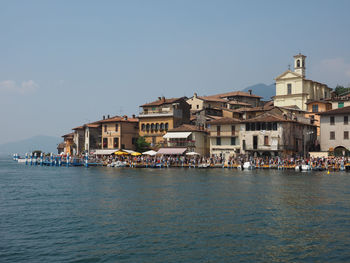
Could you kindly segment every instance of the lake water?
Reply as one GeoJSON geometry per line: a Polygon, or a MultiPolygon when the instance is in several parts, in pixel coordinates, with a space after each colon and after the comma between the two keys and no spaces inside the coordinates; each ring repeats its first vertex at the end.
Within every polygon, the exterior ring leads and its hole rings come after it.
{"type": "Polygon", "coordinates": [[[241,171],[225,169],[145,169],[40,167],[20,165],[10,160],[0,159],[0,262],[350,262],[350,173],[340,172],[328,175],[324,172],[298,173],[291,171],[261,170],[257,171],[241,171]]]}

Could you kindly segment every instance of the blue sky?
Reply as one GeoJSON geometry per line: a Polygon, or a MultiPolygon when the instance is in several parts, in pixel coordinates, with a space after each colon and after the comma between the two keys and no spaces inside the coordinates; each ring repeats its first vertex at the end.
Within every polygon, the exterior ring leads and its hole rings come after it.
{"type": "Polygon", "coordinates": [[[201,0],[151,1],[23,1],[9,0],[0,2],[0,108],[1,116],[0,143],[18,140],[40,134],[59,136],[69,132],[72,127],[100,119],[102,115],[131,114],[139,112],[139,105],[152,101],[162,95],[169,97],[192,96],[194,92],[204,95],[241,89],[259,83],[271,84],[277,76],[287,69],[289,64],[293,64],[293,55],[301,52],[307,56],[306,71],[307,78],[328,84],[332,89],[337,84],[350,85],[350,68],[349,35],[350,21],[348,16],[350,1],[207,1],[201,0]]]}

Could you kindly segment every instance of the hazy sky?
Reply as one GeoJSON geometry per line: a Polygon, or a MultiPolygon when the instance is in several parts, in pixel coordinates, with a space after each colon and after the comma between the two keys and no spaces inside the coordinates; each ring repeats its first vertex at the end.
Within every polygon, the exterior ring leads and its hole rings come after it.
{"type": "Polygon", "coordinates": [[[229,1],[211,0],[135,1],[131,0],[119,1],[37,1],[9,0],[0,2],[0,143],[17,140],[40,134],[58,136],[69,132],[72,127],[100,119],[104,115],[139,113],[139,105],[152,101],[162,95],[167,97],[192,96],[194,92],[204,95],[241,89],[259,83],[272,84],[276,76],[284,72],[293,61],[293,55],[301,52],[307,56],[306,65],[307,78],[328,84],[332,89],[337,84],[348,85],[350,81],[350,1],[229,1]]]}

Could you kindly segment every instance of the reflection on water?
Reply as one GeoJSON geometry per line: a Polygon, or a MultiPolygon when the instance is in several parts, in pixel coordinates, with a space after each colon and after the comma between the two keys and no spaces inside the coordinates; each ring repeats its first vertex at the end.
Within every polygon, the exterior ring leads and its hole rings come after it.
{"type": "Polygon", "coordinates": [[[122,262],[350,262],[349,218],[350,212],[350,175],[343,173],[327,175],[323,173],[296,173],[292,171],[242,171],[223,169],[198,170],[194,169],[147,169],[25,167],[6,160],[0,160],[0,262],[39,261],[48,262],[97,262],[101,261],[122,262]]]}

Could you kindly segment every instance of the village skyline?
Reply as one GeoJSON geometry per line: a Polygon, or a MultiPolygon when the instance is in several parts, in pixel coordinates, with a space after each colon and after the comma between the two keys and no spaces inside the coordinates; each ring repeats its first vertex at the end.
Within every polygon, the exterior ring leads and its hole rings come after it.
{"type": "Polygon", "coordinates": [[[0,99],[1,121],[4,127],[0,132],[0,144],[23,139],[41,134],[59,137],[72,127],[100,119],[104,115],[138,115],[139,106],[160,96],[171,97],[193,96],[195,92],[202,96],[239,90],[258,83],[273,84],[275,78],[293,64],[291,57],[299,52],[307,56],[307,77],[318,80],[333,89],[337,84],[347,86],[350,82],[350,56],[347,46],[349,39],[347,32],[350,24],[346,12],[350,7],[348,1],[321,1],[295,2],[291,5],[254,1],[248,3],[225,1],[179,1],[175,3],[158,1],[108,2],[103,5],[92,2],[53,2],[37,1],[24,3],[19,1],[3,1],[0,32],[2,36],[0,47],[0,99]]]}

